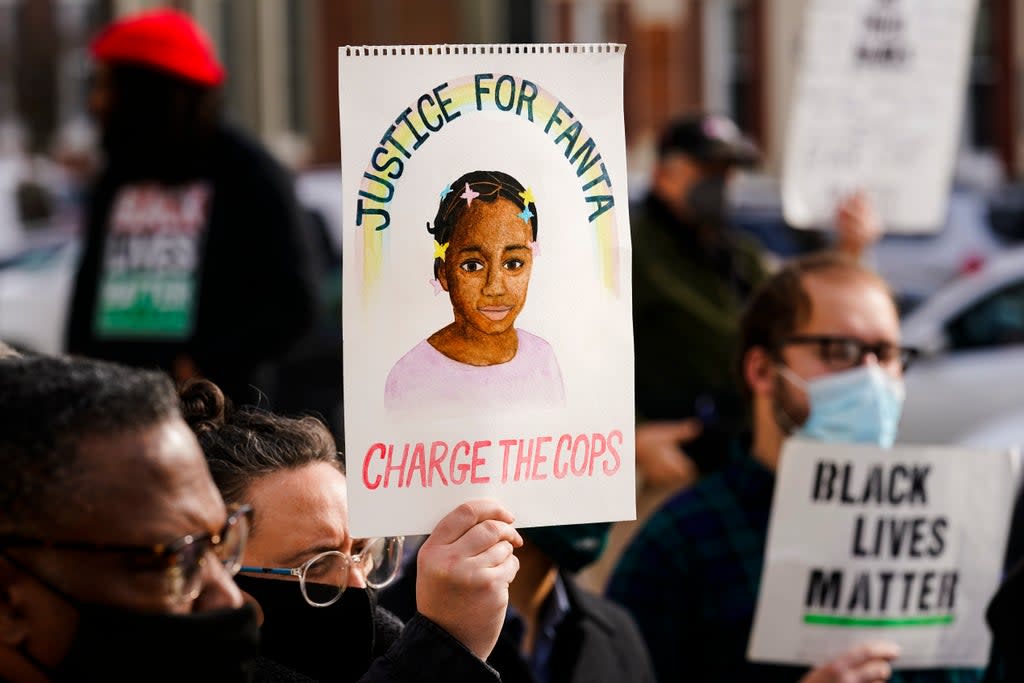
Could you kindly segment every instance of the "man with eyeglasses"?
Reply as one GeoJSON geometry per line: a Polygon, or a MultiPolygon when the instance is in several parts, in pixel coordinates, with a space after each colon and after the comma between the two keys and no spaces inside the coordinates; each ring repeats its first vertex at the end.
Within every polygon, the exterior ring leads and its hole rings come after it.
{"type": "MultiPolygon", "coordinates": [[[[285,668],[259,670],[259,617],[231,578],[240,570],[254,516],[249,504],[224,505],[195,436],[180,414],[178,395],[166,376],[91,359],[37,357],[0,359],[0,527],[0,680],[15,683],[44,683],[50,681],[313,681],[285,668]]],[[[438,525],[426,565],[430,570],[421,612],[434,621],[420,620],[359,680],[363,683],[448,680],[497,682],[498,675],[483,663],[497,639],[507,603],[507,587],[518,565],[510,552],[521,540],[510,526],[512,518],[494,502],[474,501],[456,509],[438,525]]],[[[308,561],[297,569],[299,583],[281,582],[297,596],[333,604],[356,585],[379,583],[392,579],[402,544],[394,538],[319,554],[345,563],[345,577],[308,561]],[[334,585],[310,586],[334,576],[334,585]]],[[[336,631],[321,634],[340,664],[353,646],[336,631]]]]}
{"type": "Polygon", "coordinates": [[[892,671],[889,662],[899,655],[897,647],[883,642],[863,645],[814,670],[749,663],[746,654],[762,569],[775,472],[785,438],[795,434],[826,442],[856,442],[888,447],[894,442],[903,400],[902,374],[914,351],[901,346],[899,319],[889,288],[879,276],[848,257],[833,253],[820,253],[790,262],[756,291],[740,322],[742,388],[752,408],[752,434],[735,440],[723,469],[669,500],[641,530],[623,556],[608,587],[608,593],[633,613],[647,642],[660,681],[830,683],[871,683],[889,678],[906,683],[943,682],[956,683],[981,680],[977,671],[892,671]]]}
{"type": "MultiPolygon", "coordinates": [[[[650,486],[672,488],[718,468],[723,462],[717,450],[718,433],[747,424],[748,416],[731,368],[738,338],[737,318],[752,293],[774,266],[775,258],[757,242],[733,228],[729,202],[740,172],[760,163],[760,150],[728,117],[700,111],[669,122],[657,143],[657,157],[648,194],[629,210],[633,240],[633,312],[635,347],[635,398],[638,417],[637,460],[641,478],[650,486]],[[702,438],[692,441],[698,423],[704,426],[702,438]]],[[[841,197],[835,208],[835,230],[824,233],[802,232],[800,250],[824,248],[826,235],[833,235],[835,248],[857,259],[881,235],[881,222],[864,192],[841,197]]]]}
{"type": "Polygon", "coordinates": [[[191,680],[199,673],[217,681],[245,681],[249,675],[247,663],[256,653],[258,633],[255,614],[233,582],[248,535],[248,508],[228,509],[211,480],[197,442],[181,418],[174,388],[164,375],[90,360],[26,357],[0,360],[0,511],[0,662],[0,680],[29,683],[54,680],[191,680]]]}

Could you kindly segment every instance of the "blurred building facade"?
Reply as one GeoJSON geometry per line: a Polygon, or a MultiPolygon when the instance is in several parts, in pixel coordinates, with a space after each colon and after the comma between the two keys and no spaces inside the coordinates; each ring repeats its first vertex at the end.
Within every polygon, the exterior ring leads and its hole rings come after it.
{"type": "MultiPolygon", "coordinates": [[[[670,117],[699,107],[728,113],[766,149],[766,171],[777,172],[786,133],[786,121],[805,0],[293,0],[0,0],[0,154],[17,142],[41,153],[63,144],[85,125],[85,95],[90,74],[86,47],[93,32],[111,18],[157,5],[171,5],[192,13],[210,32],[229,71],[225,97],[229,114],[294,165],[338,163],[340,145],[337,121],[337,49],[338,45],[509,42],[626,42],[626,126],[632,172],[649,164],[657,131],[670,117]]],[[[1024,167],[1024,0],[980,0],[962,139],[963,151],[996,159],[1007,177],[1020,177],[1024,167]]]]}

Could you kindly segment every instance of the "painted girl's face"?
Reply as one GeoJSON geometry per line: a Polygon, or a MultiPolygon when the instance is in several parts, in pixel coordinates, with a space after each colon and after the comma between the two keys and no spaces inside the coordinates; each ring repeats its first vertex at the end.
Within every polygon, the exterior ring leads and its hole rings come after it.
{"type": "Polygon", "coordinates": [[[532,265],[532,251],[529,246],[532,236],[531,225],[518,216],[522,209],[507,199],[499,198],[493,202],[474,201],[456,225],[449,243],[440,277],[442,287],[449,293],[457,323],[468,323],[486,334],[499,334],[511,328],[525,303],[532,265]]]}

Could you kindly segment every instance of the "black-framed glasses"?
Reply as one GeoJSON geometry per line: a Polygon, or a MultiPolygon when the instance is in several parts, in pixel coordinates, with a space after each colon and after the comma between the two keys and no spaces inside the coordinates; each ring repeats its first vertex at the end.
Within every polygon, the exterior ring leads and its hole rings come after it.
{"type": "Polygon", "coordinates": [[[243,566],[239,570],[244,573],[254,573],[269,574],[291,579],[297,578],[302,595],[309,605],[316,607],[326,607],[337,601],[347,587],[352,569],[358,569],[363,572],[367,586],[374,588],[383,588],[395,580],[400,568],[404,543],[404,536],[367,539],[360,552],[353,555],[340,551],[328,551],[318,554],[298,567],[290,568],[243,566]]]}
{"type": "Polygon", "coordinates": [[[180,601],[195,599],[201,590],[200,574],[207,556],[211,551],[232,576],[238,572],[251,525],[252,509],[249,505],[230,506],[227,519],[223,527],[216,533],[207,532],[187,535],[166,544],[156,544],[151,546],[48,539],[11,534],[0,534],[0,548],[21,547],[47,548],[61,550],[108,553],[132,556],[141,562],[166,571],[168,590],[173,599],[180,601]]]}
{"type": "Polygon", "coordinates": [[[855,337],[834,335],[793,335],[782,340],[781,345],[816,345],[818,355],[831,369],[838,370],[853,368],[863,364],[868,354],[874,355],[880,365],[890,365],[898,362],[901,369],[905,370],[918,354],[917,349],[887,342],[867,343],[855,337]]]}

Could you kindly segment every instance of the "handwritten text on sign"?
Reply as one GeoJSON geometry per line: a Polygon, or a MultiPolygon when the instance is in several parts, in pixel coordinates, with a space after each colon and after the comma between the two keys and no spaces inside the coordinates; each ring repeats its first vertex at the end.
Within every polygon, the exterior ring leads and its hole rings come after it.
{"type": "Polygon", "coordinates": [[[998,584],[1012,505],[1014,466],[1009,452],[920,446],[883,449],[866,446],[838,445],[792,439],[783,451],[773,503],[766,557],[750,650],[751,660],[813,665],[821,663],[866,640],[883,639],[899,643],[904,655],[894,664],[898,669],[985,665],[990,641],[984,618],[984,610],[998,584]]]}
{"type": "Polygon", "coordinates": [[[832,225],[838,200],[860,189],[870,196],[887,231],[907,233],[938,232],[945,218],[948,192],[959,137],[977,0],[903,0],[894,3],[875,0],[811,0],[806,7],[784,152],[782,196],[787,223],[801,228],[832,225]]]}
{"type": "Polygon", "coordinates": [[[631,258],[622,102],[624,45],[349,46],[339,50],[339,108],[342,140],[344,392],[349,524],[354,537],[423,534],[464,500],[485,497],[500,501],[522,527],[631,519],[635,516],[633,358],[630,282],[631,258]]]}
{"type": "Polygon", "coordinates": [[[596,474],[610,476],[617,474],[622,462],[620,453],[624,440],[623,433],[617,429],[607,434],[564,434],[557,438],[546,436],[524,439],[483,440],[470,442],[462,440],[452,444],[444,441],[409,443],[399,445],[380,442],[371,445],[364,458],[362,468],[362,480],[367,489],[458,486],[464,484],[486,484],[492,481],[491,475],[484,473],[491,469],[490,462],[496,459],[501,463],[500,483],[524,481],[542,481],[548,478],[592,477],[596,474]]]}
{"type": "MultiPolygon", "coordinates": [[[[884,508],[884,512],[859,512],[854,519],[849,557],[894,560],[905,558],[941,558],[948,547],[946,541],[949,525],[948,516],[919,514],[913,511],[927,508],[930,464],[891,464],[857,468],[852,462],[838,463],[825,458],[816,462],[812,500],[816,504],[828,503],[865,509],[867,505],[884,508]]],[[[804,623],[856,623],[856,617],[836,616],[841,612],[846,614],[899,613],[888,620],[898,623],[909,618],[925,622],[948,623],[952,622],[958,571],[910,570],[861,570],[850,573],[841,568],[813,567],[808,571],[804,623]]],[[[886,620],[874,618],[868,620],[882,626],[886,620]]]]}
{"type": "Polygon", "coordinates": [[[614,196],[610,194],[612,182],[594,139],[584,132],[583,124],[566,104],[547,95],[533,81],[507,74],[477,73],[470,79],[442,83],[416,98],[415,114],[411,105],[399,114],[381,137],[371,156],[370,167],[362,176],[368,182],[360,189],[356,203],[355,225],[360,226],[371,216],[379,217],[374,230],[385,230],[392,224],[388,206],[395,195],[396,183],[404,174],[405,162],[429,139],[431,132],[438,133],[446,123],[451,123],[461,116],[464,108],[477,111],[492,110],[511,113],[543,127],[544,134],[549,135],[573,166],[577,177],[585,178],[581,186],[587,203],[594,205],[586,219],[591,223],[615,205],[614,196]],[[411,135],[412,142],[401,140],[411,135]],[[468,90],[472,97],[464,97],[468,90]]]}

